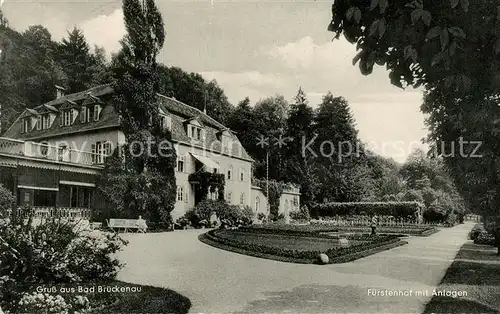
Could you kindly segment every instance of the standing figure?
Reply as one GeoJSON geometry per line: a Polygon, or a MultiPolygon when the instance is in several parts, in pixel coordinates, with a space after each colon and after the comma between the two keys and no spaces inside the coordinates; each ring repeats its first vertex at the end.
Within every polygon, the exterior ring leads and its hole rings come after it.
{"type": "Polygon", "coordinates": [[[371,235],[376,235],[376,229],[378,221],[377,217],[375,214],[372,218],[371,231],[371,235]]]}

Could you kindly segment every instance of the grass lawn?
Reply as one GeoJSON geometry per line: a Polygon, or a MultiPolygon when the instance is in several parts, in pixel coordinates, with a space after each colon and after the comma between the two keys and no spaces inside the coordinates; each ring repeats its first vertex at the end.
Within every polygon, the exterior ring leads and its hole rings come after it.
{"type": "Polygon", "coordinates": [[[472,244],[474,243],[465,243],[455,257],[455,261],[450,266],[437,290],[458,291],[466,292],[467,296],[457,297],[434,296],[426,307],[424,313],[500,313],[500,257],[496,255],[496,248],[491,246],[472,244]]]}
{"type": "Polygon", "coordinates": [[[92,313],[184,313],[188,313],[191,306],[190,300],[186,297],[179,294],[172,290],[163,288],[133,284],[119,281],[114,281],[106,283],[85,284],[81,287],[95,287],[96,292],[85,294],[94,306],[101,305],[92,311],[92,313]],[[134,289],[127,292],[97,292],[98,286],[109,288],[116,288],[134,289]]]}
{"type": "MultiPolygon", "coordinates": [[[[276,234],[264,234],[254,233],[232,230],[222,230],[217,232],[217,236],[226,239],[240,241],[257,245],[264,245],[272,247],[276,247],[286,249],[302,251],[325,251],[331,248],[339,246],[339,240],[337,239],[320,238],[311,236],[295,236],[276,234]]],[[[362,241],[350,241],[350,244],[356,244],[362,241]]]]}

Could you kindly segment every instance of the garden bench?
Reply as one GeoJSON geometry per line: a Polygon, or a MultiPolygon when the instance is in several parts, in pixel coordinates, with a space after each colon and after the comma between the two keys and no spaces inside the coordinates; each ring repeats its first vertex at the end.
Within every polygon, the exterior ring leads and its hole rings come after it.
{"type": "Polygon", "coordinates": [[[91,225],[91,229],[94,230],[101,229],[102,227],[102,223],[100,222],[92,222],[91,225]]]}
{"type": "Polygon", "coordinates": [[[147,230],[147,226],[145,220],[144,220],[140,218],[138,219],[111,219],[107,220],[108,227],[112,229],[113,231],[116,229],[122,229],[126,232],[130,229],[134,229],[138,231],[139,232],[143,232],[144,234],[147,230]]]}

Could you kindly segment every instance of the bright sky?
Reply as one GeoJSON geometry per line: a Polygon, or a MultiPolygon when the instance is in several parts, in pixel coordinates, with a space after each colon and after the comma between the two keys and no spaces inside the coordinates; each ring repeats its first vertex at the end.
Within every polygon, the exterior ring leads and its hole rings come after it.
{"type": "MultiPolygon", "coordinates": [[[[207,80],[216,79],[232,103],[236,104],[248,95],[254,104],[257,100],[279,93],[291,101],[300,85],[308,94],[311,105],[316,106],[327,91],[346,98],[350,103],[362,140],[367,142],[377,152],[403,162],[413,149],[423,146],[421,140],[427,133],[419,108],[422,97],[420,91],[410,90],[403,91],[391,85],[384,68],[379,68],[370,76],[362,76],[357,66],[351,66],[355,48],[342,39],[332,42],[333,34],[325,30],[331,18],[331,1],[279,1],[275,0],[217,1],[180,0],[174,1],[156,0],[164,18],[167,34],[165,46],[158,60],[169,66],[177,66],[191,72],[200,72],[207,80]]],[[[5,0],[1,7],[13,28],[24,31],[29,25],[40,24],[48,28],[56,40],[60,39],[75,26],[82,28],[89,43],[104,46],[108,53],[119,49],[119,41],[125,33],[120,0],[36,0],[5,0]]]]}

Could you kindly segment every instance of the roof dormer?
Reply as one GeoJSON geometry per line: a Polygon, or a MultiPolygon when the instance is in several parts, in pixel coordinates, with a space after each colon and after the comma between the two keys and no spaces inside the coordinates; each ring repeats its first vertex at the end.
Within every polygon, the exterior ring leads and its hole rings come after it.
{"type": "Polygon", "coordinates": [[[187,134],[187,136],[192,140],[201,142],[206,140],[206,131],[203,125],[200,121],[198,117],[194,117],[184,121],[184,124],[186,128],[187,134]]]}

